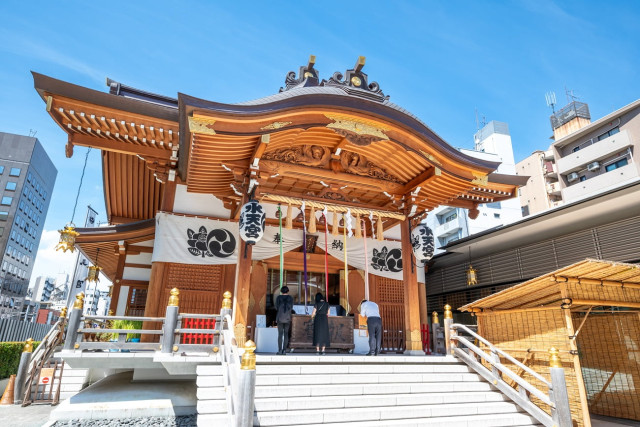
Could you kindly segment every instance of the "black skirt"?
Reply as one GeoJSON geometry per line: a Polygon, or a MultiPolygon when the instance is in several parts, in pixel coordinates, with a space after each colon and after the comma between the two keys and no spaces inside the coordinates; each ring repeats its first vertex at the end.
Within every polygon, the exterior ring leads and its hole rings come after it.
{"type": "Polygon", "coordinates": [[[329,306],[326,302],[322,302],[316,305],[316,313],[314,323],[313,345],[319,347],[330,347],[330,339],[329,332],[328,319],[327,315],[329,310],[329,306]]]}

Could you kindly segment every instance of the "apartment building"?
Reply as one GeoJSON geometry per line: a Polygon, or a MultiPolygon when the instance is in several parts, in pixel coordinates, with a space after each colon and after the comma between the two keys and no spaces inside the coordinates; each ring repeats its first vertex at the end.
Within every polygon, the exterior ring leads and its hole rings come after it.
{"type": "Polygon", "coordinates": [[[0,318],[19,318],[27,291],[33,266],[57,174],[57,171],[41,144],[36,138],[0,132],[0,318]]]}
{"type": "Polygon", "coordinates": [[[526,186],[521,188],[520,199],[523,215],[525,216],[586,198],[640,180],[640,165],[634,159],[634,154],[640,145],[640,99],[621,108],[594,122],[590,121],[588,105],[575,101],[551,116],[551,125],[554,132],[554,141],[547,151],[537,151],[516,165],[516,174],[530,176],[526,186]]]}
{"type": "MultiPolygon", "coordinates": [[[[436,253],[440,252],[441,248],[452,242],[485,230],[508,224],[521,219],[522,215],[518,198],[499,202],[482,204],[478,206],[479,213],[477,219],[470,219],[466,209],[442,206],[429,213],[427,217],[427,225],[433,230],[436,249],[436,253]]],[[[507,122],[491,121],[480,129],[474,136],[474,150],[460,149],[465,154],[490,160],[501,162],[496,172],[502,174],[515,174],[515,164],[511,139],[507,122]]]]}

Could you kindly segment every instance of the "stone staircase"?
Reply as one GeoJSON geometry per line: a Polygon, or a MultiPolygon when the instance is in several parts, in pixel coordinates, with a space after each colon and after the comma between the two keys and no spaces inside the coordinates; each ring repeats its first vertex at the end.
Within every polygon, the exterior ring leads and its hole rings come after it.
{"type": "Polygon", "coordinates": [[[452,357],[422,356],[385,356],[371,357],[351,355],[329,355],[323,356],[290,354],[286,356],[257,356],[254,426],[318,426],[327,424],[358,426],[468,426],[472,427],[495,426],[530,426],[539,425],[537,421],[508,399],[463,363],[452,357]]]}

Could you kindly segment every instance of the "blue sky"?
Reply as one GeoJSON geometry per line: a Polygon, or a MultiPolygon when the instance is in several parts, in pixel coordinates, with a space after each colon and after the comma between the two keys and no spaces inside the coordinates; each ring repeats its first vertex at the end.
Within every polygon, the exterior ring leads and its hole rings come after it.
{"type": "MultiPolygon", "coordinates": [[[[77,148],[73,159],[64,158],[66,135],[52,122],[34,88],[29,70],[106,92],[105,77],[146,90],[172,96],[179,92],[219,102],[238,102],[275,93],[283,84],[286,73],[304,64],[311,53],[317,56],[316,67],[324,78],[352,67],[358,55],[367,56],[365,71],[393,101],[413,112],[453,146],[471,148],[476,125],[476,108],[481,119],[506,121],[510,126],[516,162],[535,150],[548,148],[551,133],[544,93],[555,90],[560,107],[566,103],[565,86],[590,105],[592,118],[598,118],[640,97],[640,1],[468,1],[287,2],[277,1],[214,2],[210,1],[44,2],[5,1],[0,4],[0,84],[0,131],[22,134],[35,130],[59,171],[33,276],[66,268],[60,257],[49,250],[59,228],[69,221],[84,157],[84,149],[77,148]]],[[[99,151],[92,150],[75,223],[81,223],[87,203],[93,205],[105,220],[99,151]]]]}

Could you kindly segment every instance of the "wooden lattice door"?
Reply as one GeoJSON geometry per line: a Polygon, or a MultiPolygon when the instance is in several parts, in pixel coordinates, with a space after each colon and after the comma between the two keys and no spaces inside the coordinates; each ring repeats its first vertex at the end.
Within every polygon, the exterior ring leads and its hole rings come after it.
{"type": "Polygon", "coordinates": [[[126,316],[144,316],[145,309],[147,300],[147,287],[136,287],[132,286],[129,290],[129,293],[127,301],[126,316]]]}
{"type": "Polygon", "coordinates": [[[377,276],[376,281],[378,302],[383,326],[382,349],[383,352],[403,352],[405,347],[404,330],[404,318],[405,314],[404,301],[404,285],[402,281],[377,276]]]}

